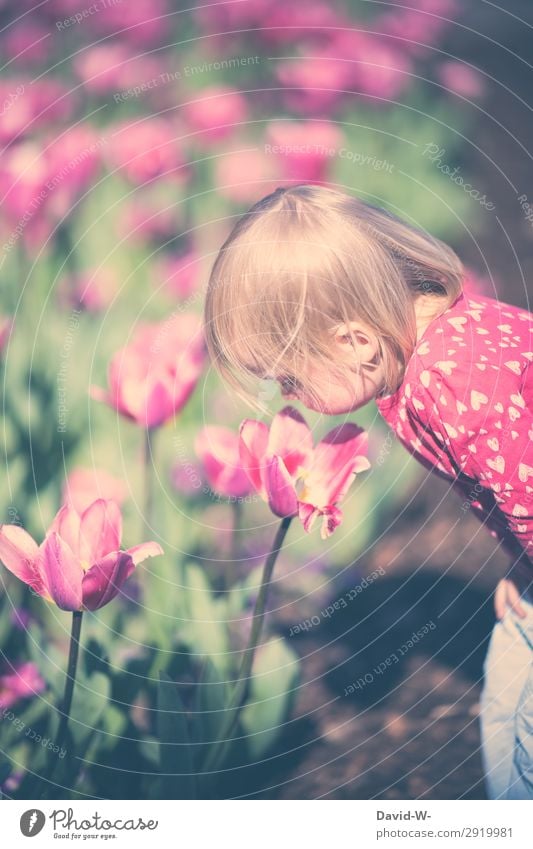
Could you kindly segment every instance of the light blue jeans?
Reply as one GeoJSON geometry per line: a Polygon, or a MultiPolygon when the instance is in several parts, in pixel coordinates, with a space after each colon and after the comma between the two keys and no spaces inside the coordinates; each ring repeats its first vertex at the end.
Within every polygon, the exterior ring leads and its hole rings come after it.
{"type": "Polygon", "coordinates": [[[481,723],[482,755],[488,798],[493,799],[533,799],[533,600],[530,595],[522,595],[521,602],[527,613],[526,618],[520,619],[509,607],[502,619],[496,622],[492,633],[484,666],[484,682],[481,698],[481,723]]]}

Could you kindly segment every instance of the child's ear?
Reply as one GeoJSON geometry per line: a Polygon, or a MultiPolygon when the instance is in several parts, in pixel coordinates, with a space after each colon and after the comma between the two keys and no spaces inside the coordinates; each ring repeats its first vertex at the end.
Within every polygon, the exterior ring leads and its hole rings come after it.
{"type": "Polygon", "coordinates": [[[346,352],[350,347],[356,351],[361,361],[368,362],[372,360],[380,353],[379,346],[376,336],[367,327],[361,323],[356,321],[352,321],[348,323],[343,323],[335,327],[334,332],[334,341],[338,345],[346,352]]]}

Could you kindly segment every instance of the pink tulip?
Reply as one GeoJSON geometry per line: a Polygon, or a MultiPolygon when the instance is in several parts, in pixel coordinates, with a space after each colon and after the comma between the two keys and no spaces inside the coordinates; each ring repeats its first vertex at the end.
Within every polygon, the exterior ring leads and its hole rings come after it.
{"type": "Polygon", "coordinates": [[[116,127],[110,138],[107,153],[110,165],[123,172],[132,183],[139,185],[163,177],[182,181],[185,177],[184,165],[185,161],[177,136],[175,128],[165,119],[152,117],[148,120],[127,122],[116,127]]]}
{"type": "Polygon", "coordinates": [[[186,123],[196,135],[195,138],[205,144],[216,143],[232,134],[247,118],[247,107],[245,97],[237,91],[227,86],[212,86],[195,93],[195,99],[185,104],[182,110],[186,123]]]}
{"type": "Polygon", "coordinates": [[[163,286],[171,297],[183,300],[189,297],[196,289],[201,271],[200,258],[194,250],[189,250],[183,254],[164,256],[157,265],[156,269],[158,286],[161,280],[163,286]]]}
{"type": "Polygon", "coordinates": [[[383,39],[369,38],[366,43],[366,48],[359,56],[353,74],[355,88],[364,94],[386,100],[398,98],[412,82],[411,71],[411,60],[398,50],[387,45],[383,39]]]}
{"type": "Polygon", "coordinates": [[[441,64],[438,70],[438,74],[442,85],[448,90],[466,98],[476,98],[482,95],[484,90],[483,78],[480,72],[462,62],[456,61],[448,61],[441,64]]]}
{"type": "Polygon", "coordinates": [[[21,699],[36,696],[44,690],[46,685],[39,673],[38,669],[35,663],[31,662],[27,662],[15,667],[14,671],[0,676],[0,708],[9,708],[21,699]]]}
{"type": "Polygon", "coordinates": [[[60,299],[72,306],[82,309],[89,313],[99,313],[103,311],[111,304],[118,290],[118,281],[114,272],[109,269],[101,269],[96,272],[86,272],[62,279],[60,287],[60,299]]]}
{"type": "Polygon", "coordinates": [[[203,471],[200,464],[188,459],[182,459],[174,465],[171,471],[171,481],[175,490],[185,496],[197,496],[199,491],[204,486],[203,471]]]}
{"type": "Polygon", "coordinates": [[[260,27],[268,18],[278,0],[245,0],[245,2],[229,3],[218,3],[199,6],[195,11],[195,18],[202,31],[218,33],[237,28],[249,28],[260,27]]]}
{"type": "Polygon", "coordinates": [[[331,161],[336,158],[343,141],[343,135],[336,125],[329,122],[317,122],[307,121],[290,122],[276,121],[269,125],[267,131],[267,138],[277,152],[282,170],[287,178],[300,182],[319,182],[326,180],[328,165],[331,161]]]}
{"type": "Polygon", "coordinates": [[[81,123],[69,128],[65,131],[55,135],[46,152],[49,172],[49,178],[54,187],[52,191],[54,202],[60,192],[66,193],[71,201],[89,187],[96,177],[101,166],[102,158],[102,152],[107,142],[104,138],[96,133],[92,126],[86,123],[81,123]]]}
{"type": "Polygon", "coordinates": [[[13,63],[24,67],[35,66],[45,62],[49,58],[51,41],[49,29],[36,21],[26,19],[9,27],[4,37],[3,46],[6,59],[10,59],[13,63]]]}
{"type": "Polygon", "coordinates": [[[251,482],[241,463],[239,453],[239,437],[228,428],[217,426],[206,426],[198,433],[194,444],[195,450],[203,465],[205,475],[213,491],[225,497],[244,497],[252,491],[251,482]]]}
{"type": "Polygon", "coordinates": [[[40,546],[19,525],[1,525],[0,530],[0,558],[8,569],[37,593],[63,610],[78,611],[83,609],[94,610],[101,608],[115,597],[136,566],[146,558],[163,554],[161,547],[156,542],[147,542],[124,551],[120,549],[122,530],[122,518],[118,505],[112,500],[97,499],[81,514],[70,505],[65,505],[60,509],[40,546]]]}
{"type": "Polygon", "coordinates": [[[328,115],[341,99],[345,97],[349,84],[351,69],[349,63],[338,61],[337,56],[327,57],[300,57],[296,60],[291,59],[279,63],[277,69],[278,80],[287,88],[283,98],[290,109],[306,115],[328,115]]]}
{"type": "Polygon", "coordinates": [[[322,516],[321,538],[329,537],[342,520],[342,512],[337,506],[346,493],[356,474],[371,467],[367,458],[368,434],[354,423],[347,423],[334,428],[313,448],[312,433],[304,419],[296,409],[288,405],[275,416],[269,429],[265,423],[250,419],[244,420],[240,427],[239,453],[241,462],[257,492],[267,501],[273,513],[280,517],[299,516],[305,530],[309,532],[317,517],[322,516]]]}
{"type": "Polygon", "coordinates": [[[284,45],[288,43],[299,43],[305,38],[305,44],[328,41],[331,28],[352,25],[349,19],[343,19],[333,5],[329,5],[318,0],[310,0],[302,5],[292,3],[280,2],[273,4],[267,11],[264,22],[265,30],[260,34],[267,43],[284,45]]]}
{"type": "Polygon", "coordinates": [[[78,513],[82,513],[90,504],[99,499],[114,500],[120,507],[128,494],[124,481],[115,477],[104,469],[90,468],[78,468],[73,470],[69,475],[64,485],[62,495],[63,503],[70,503],[78,513]]]}
{"type": "Polygon", "coordinates": [[[11,318],[4,317],[0,316],[0,355],[1,355],[8,341],[11,331],[13,323],[11,318]]]}
{"type": "Polygon", "coordinates": [[[379,16],[377,29],[384,34],[388,34],[400,38],[405,49],[412,53],[421,53],[429,46],[435,43],[445,30],[450,27],[450,21],[457,14],[459,7],[456,0],[416,0],[410,4],[410,8],[402,7],[379,16]]]}
{"type": "Polygon", "coordinates": [[[49,213],[52,193],[47,186],[49,175],[48,162],[45,155],[37,143],[24,141],[7,149],[0,160],[0,196],[9,235],[16,241],[18,233],[26,245],[34,245],[40,243],[49,236],[52,230],[49,213]]]}
{"type": "Polygon", "coordinates": [[[160,209],[153,201],[135,200],[129,203],[119,221],[119,233],[122,238],[130,238],[138,244],[140,240],[147,242],[153,241],[163,243],[167,242],[174,237],[180,225],[176,209],[171,207],[160,209]]]}
{"type": "MultiPolygon", "coordinates": [[[[153,86],[148,91],[148,96],[152,97],[159,85],[164,86],[165,79],[162,75],[164,67],[160,60],[154,56],[142,55],[134,55],[126,45],[119,43],[105,43],[89,46],[75,57],[73,63],[75,71],[89,93],[99,96],[109,94],[124,94],[134,87],[149,83],[153,86]]],[[[143,91],[131,97],[134,102],[137,96],[143,96],[143,91]]]]}
{"type": "Polygon", "coordinates": [[[280,183],[280,173],[278,161],[271,155],[256,149],[234,151],[221,155],[217,159],[215,167],[216,173],[216,183],[218,190],[222,196],[236,203],[243,204],[252,203],[275,189],[280,183]]]}
{"type": "Polygon", "coordinates": [[[95,399],[102,401],[146,429],[157,428],[169,420],[184,407],[195,387],[204,367],[206,354],[201,322],[199,316],[187,312],[173,316],[165,322],[140,326],[131,343],[115,354],[110,364],[108,375],[109,391],[93,388],[92,394],[95,399]]]}
{"type": "MultiPolygon", "coordinates": [[[[145,50],[150,46],[156,45],[169,38],[169,30],[172,26],[175,18],[170,7],[168,0],[135,0],[135,2],[119,2],[103,4],[97,14],[87,17],[87,26],[91,27],[95,32],[104,36],[111,35],[117,35],[132,45],[145,50]]],[[[82,7],[86,7],[85,0],[82,0],[82,7]]]]}

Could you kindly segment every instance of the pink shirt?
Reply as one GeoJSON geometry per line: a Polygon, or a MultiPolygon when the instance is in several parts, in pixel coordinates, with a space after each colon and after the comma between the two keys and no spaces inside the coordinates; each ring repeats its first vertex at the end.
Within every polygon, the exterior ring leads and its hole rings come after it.
{"type": "Polygon", "coordinates": [[[407,449],[426,466],[458,487],[463,498],[462,510],[473,508],[477,514],[514,555],[526,552],[533,566],[533,367],[533,314],[487,296],[472,296],[463,291],[450,307],[428,325],[407,364],[402,383],[395,393],[375,399],[379,411],[407,449]]]}

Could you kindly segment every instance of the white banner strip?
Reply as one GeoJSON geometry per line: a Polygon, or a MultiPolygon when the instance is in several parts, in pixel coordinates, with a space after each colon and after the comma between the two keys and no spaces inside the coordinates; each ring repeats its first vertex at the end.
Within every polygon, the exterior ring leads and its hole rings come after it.
{"type": "Polygon", "coordinates": [[[529,849],[533,845],[530,801],[411,801],[407,802],[343,801],[87,801],[73,802],[51,801],[23,802],[6,800],[0,804],[0,821],[1,845],[7,847],[56,847],[66,840],[86,844],[132,846],[169,845],[177,847],[193,845],[201,848],[218,845],[259,849],[293,846],[325,847],[334,845],[366,848],[370,846],[429,849],[441,847],[484,847],[515,847],[529,849]]]}

